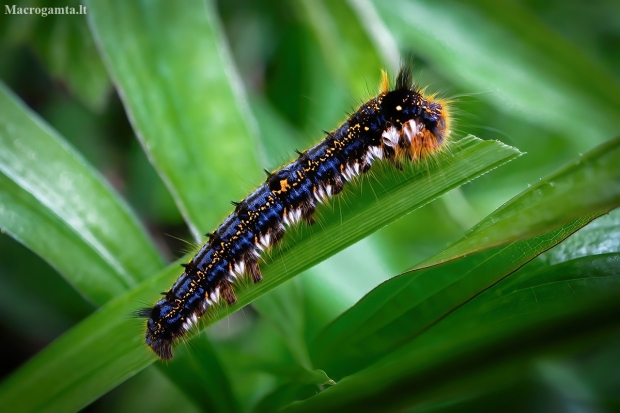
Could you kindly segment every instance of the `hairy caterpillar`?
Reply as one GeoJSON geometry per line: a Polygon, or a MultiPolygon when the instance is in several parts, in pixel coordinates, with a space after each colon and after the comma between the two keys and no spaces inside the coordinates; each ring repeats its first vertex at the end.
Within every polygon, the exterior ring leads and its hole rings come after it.
{"type": "Polygon", "coordinates": [[[413,82],[411,69],[404,65],[398,74],[394,89],[390,90],[387,74],[383,73],[379,95],[365,103],[337,129],[327,134],[326,139],[304,152],[299,152],[298,159],[270,174],[265,182],[240,203],[235,203],[235,209],[213,233],[207,234],[209,238],[199,251],[184,267],[184,271],[174,284],[153,307],[140,310],[138,314],[148,318],[145,341],[159,357],[169,360],[172,356],[172,343],[183,336],[212,305],[223,297],[229,305],[237,301],[232,286],[238,276],[248,274],[255,283],[262,279],[258,262],[262,251],[278,243],[284,234],[286,226],[302,221],[313,224],[313,214],[318,203],[341,192],[345,183],[360,174],[368,171],[375,160],[386,159],[398,167],[404,159],[416,161],[440,149],[450,135],[450,117],[446,102],[424,94],[413,82]]]}

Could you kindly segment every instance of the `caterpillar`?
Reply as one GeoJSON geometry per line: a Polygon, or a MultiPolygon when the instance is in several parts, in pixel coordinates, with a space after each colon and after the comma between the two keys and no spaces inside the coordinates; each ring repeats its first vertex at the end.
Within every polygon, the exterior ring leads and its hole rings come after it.
{"type": "Polygon", "coordinates": [[[262,280],[259,264],[262,252],[279,243],[287,227],[301,221],[312,224],[316,205],[341,192],[345,183],[368,171],[376,160],[386,159],[400,169],[402,160],[416,161],[440,149],[450,137],[450,116],[447,102],[425,94],[413,81],[411,67],[403,64],[397,76],[394,89],[390,89],[387,74],[383,71],[379,94],[363,104],[338,128],[330,133],[319,143],[304,152],[298,152],[298,158],[276,171],[268,173],[267,180],[241,202],[234,203],[235,209],[213,233],[207,234],[208,240],[188,263],[183,265],[184,271],[173,285],[153,307],[137,311],[139,315],[147,318],[145,342],[161,359],[171,359],[172,345],[189,330],[208,309],[222,298],[229,306],[236,302],[233,285],[237,277],[248,274],[255,284],[262,280]]]}

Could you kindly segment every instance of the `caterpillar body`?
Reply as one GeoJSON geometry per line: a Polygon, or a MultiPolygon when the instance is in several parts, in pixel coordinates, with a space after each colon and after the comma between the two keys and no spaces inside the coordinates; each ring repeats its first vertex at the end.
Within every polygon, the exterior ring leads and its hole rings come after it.
{"type": "Polygon", "coordinates": [[[247,273],[255,283],[262,279],[258,261],[263,251],[278,243],[284,235],[287,226],[302,221],[312,225],[316,204],[341,192],[345,183],[370,169],[375,160],[385,159],[397,166],[405,159],[416,161],[440,149],[450,136],[448,102],[424,94],[413,82],[411,68],[404,65],[399,72],[394,89],[390,89],[387,75],[383,72],[379,95],[365,103],[337,129],[327,134],[326,139],[304,152],[299,152],[299,158],[270,174],[265,182],[240,203],[235,203],[235,209],[213,233],[207,234],[209,238],[199,251],[184,267],[184,271],[174,284],[153,307],[138,311],[140,315],[148,318],[145,339],[146,344],[162,359],[171,359],[173,342],[185,334],[210,307],[222,298],[230,305],[237,301],[232,287],[237,277],[247,273]]]}

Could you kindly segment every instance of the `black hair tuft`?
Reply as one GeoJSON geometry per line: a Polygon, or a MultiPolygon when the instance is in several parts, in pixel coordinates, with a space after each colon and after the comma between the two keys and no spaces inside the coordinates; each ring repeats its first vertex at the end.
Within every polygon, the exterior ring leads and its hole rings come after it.
{"type": "Polygon", "coordinates": [[[401,90],[412,89],[413,85],[413,80],[412,69],[411,65],[407,63],[402,63],[401,67],[397,76],[395,90],[401,90]]]}
{"type": "Polygon", "coordinates": [[[134,317],[141,318],[148,318],[151,316],[152,308],[146,307],[134,311],[132,314],[134,317]]]}

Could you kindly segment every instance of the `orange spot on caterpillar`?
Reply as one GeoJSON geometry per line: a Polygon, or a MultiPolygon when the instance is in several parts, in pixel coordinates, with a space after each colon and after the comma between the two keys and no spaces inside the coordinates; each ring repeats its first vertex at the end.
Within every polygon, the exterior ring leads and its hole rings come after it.
{"type": "Polygon", "coordinates": [[[284,180],[280,180],[280,189],[283,193],[284,192],[288,190],[290,186],[289,187],[288,180],[286,179],[282,179],[284,180]]]}

